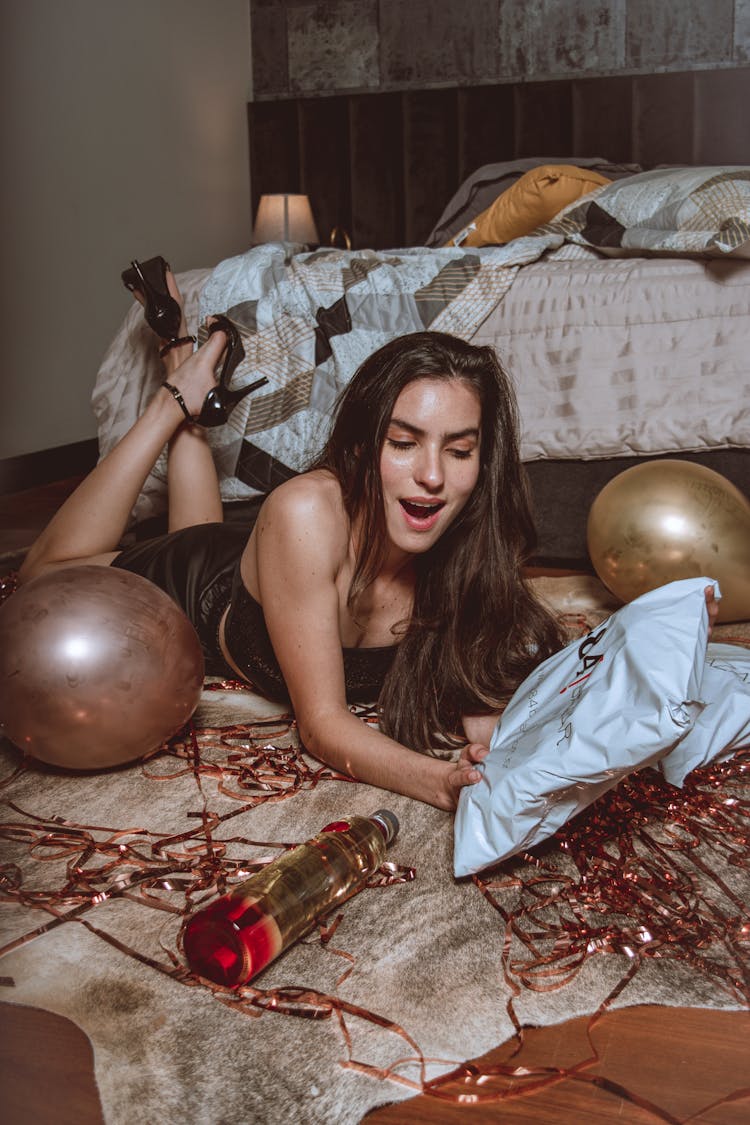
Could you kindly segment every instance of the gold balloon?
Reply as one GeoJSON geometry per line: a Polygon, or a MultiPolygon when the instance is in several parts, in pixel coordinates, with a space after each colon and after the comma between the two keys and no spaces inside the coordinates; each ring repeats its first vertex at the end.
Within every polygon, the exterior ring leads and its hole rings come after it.
{"type": "Polygon", "coordinates": [[[0,731],[20,748],[49,764],[76,769],[98,769],[133,760],[158,747],[187,721],[198,703],[203,683],[204,659],[195,629],[173,600],[147,579],[117,568],[85,565],[53,570],[22,586],[0,607],[0,731]]]}
{"type": "Polygon", "coordinates": [[[719,605],[719,621],[750,620],[750,503],[732,483],[720,474],[697,463],[672,459],[641,463],[617,475],[601,490],[591,508],[587,528],[589,556],[601,581],[624,602],[674,580],[705,575],[718,581],[723,596],[719,605]]]}

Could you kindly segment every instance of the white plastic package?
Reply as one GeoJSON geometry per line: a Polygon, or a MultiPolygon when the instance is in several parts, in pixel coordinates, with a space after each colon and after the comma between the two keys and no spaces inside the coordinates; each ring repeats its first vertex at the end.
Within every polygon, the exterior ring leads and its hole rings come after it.
{"type": "Polygon", "coordinates": [[[701,711],[700,688],[704,667],[708,629],[705,586],[713,584],[718,598],[719,586],[708,577],[676,581],[647,593],[619,610],[580,641],[576,640],[541,664],[517,689],[493,733],[488,757],[478,767],[483,776],[477,784],[462,788],[455,819],[454,870],[456,877],[468,875],[541,842],[631,771],[658,761],[688,734],[701,711]]]}
{"type": "Polygon", "coordinates": [[[739,749],[750,744],[750,651],[738,646],[709,642],[700,690],[701,702],[705,705],[693,727],[674,749],[661,760],[659,767],[668,783],[681,787],[688,773],[715,760],[724,760],[730,757],[739,749]]]}

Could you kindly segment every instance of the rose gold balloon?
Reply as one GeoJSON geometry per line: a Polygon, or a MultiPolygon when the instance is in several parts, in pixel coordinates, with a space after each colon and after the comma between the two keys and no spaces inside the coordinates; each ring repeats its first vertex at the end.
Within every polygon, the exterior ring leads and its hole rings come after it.
{"type": "Polygon", "coordinates": [[[196,631],[179,607],[150,581],[121,569],[90,565],[56,569],[22,586],[0,607],[0,730],[17,746],[45,762],[74,769],[99,769],[135,759],[159,746],[186,722],[197,705],[203,683],[204,661],[196,631]]]}
{"type": "Polygon", "coordinates": [[[646,462],[623,471],[603,488],[592,505],[587,528],[589,554],[597,573],[608,589],[627,602],[647,591],[677,579],[705,576],[718,580],[723,595],[719,605],[719,621],[736,621],[750,618],[750,503],[728,479],[704,466],[683,459],[646,462]]]}

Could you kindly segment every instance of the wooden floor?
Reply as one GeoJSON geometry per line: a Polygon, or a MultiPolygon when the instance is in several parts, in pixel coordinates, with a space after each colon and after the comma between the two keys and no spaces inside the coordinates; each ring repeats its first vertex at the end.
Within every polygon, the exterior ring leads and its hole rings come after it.
{"type": "MultiPolygon", "coordinates": [[[[750,1013],[655,1007],[634,1007],[606,1014],[594,1027],[591,1034],[598,1059],[575,1079],[566,1078],[524,1097],[477,1105],[423,1096],[369,1113],[366,1125],[419,1125],[535,1122],[544,1125],[581,1125],[585,1122],[639,1125],[657,1121],[684,1122],[689,1118],[694,1125],[747,1125],[750,1120],[750,1093],[712,1109],[705,1108],[750,1085],[750,1013]],[[609,1082],[589,1081],[590,1076],[600,1076],[609,1082]]],[[[102,1125],[102,1112],[94,1078],[92,1046],[86,1036],[71,1021],[41,1010],[0,1003],[0,1118],[4,1125],[102,1125]]],[[[20,556],[75,484],[73,480],[0,498],[0,569],[20,556]]],[[[588,1017],[528,1033],[520,1053],[511,1060],[513,1066],[571,1068],[591,1055],[586,1036],[588,1017]]],[[[508,1062],[511,1046],[504,1045],[483,1058],[486,1066],[508,1062]]],[[[492,1078],[480,1087],[483,1095],[504,1089],[492,1078]]],[[[465,1088],[458,1081],[444,1090],[458,1097],[465,1088]]]]}
{"type": "Polygon", "coordinates": [[[71,478],[41,487],[7,495],[0,495],[0,564],[11,562],[22,555],[49,521],[62,503],[78,484],[80,478],[71,478]]]}
{"type": "MultiPolygon", "coordinates": [[[[526,1097],[474,1105],[422,1096],[369,1112],[365,1125],[505,1125],[529,1122],[538,1125],[652,1125],[657,1121],[690,1122],[694,1125],[746,1125],[750,1118],[750,1101],[746,1098],[700,1111],[748,1084],[750,1076],[750,1013],[655,1007],[634,1007],[607,1014],[592,1030],[592,1040],[599,1059],[576,1078],[564,1078],[526,1097]],[[618,1096],[618,1088],[627,1091],[628,1097],[618,1096]]],[[[103,1118],[93,1074],[93,1053],[88,1038],[70,1021],[40,1010],[1,1004],[0,1009],[0,1091],[3,1125],[102,1125],[103,1118]]],[[[572,1068],[592,1055],[586,1037],[587,1017],[549,1028],[528,1031],[522,1051],[510,1060],[512,1066],[572,1068]]],[[[485,1055],[485,1064],[509,1062],[510,1045],[485,1055]]],[[[480,1087],[483,1098],[502,1091],[504,1086],[492,1079],[480,1087]]],[[[466,1092],[460,1081],[442,1088],[444,1093],[455,1098],[466,1092]]],[[[271,1111],[267,1125],[275,1125],[271,1111]]],[[[135,1109],[133,1122],[140,1122],[135,1109]]]]}

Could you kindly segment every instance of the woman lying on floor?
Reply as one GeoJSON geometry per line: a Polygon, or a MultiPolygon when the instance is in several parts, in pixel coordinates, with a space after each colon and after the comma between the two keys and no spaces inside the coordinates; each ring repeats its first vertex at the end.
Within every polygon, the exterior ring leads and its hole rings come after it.
{"type": "MultiPolygon", "coordinates": [[[[215,371],[231,340],[219,329],[194,353],[190,340],[162,350],[168,380],[124,438],[79,486],[30,550],[19,575],[21,583],[53,567],[96,563],[131,570],[152,580],[178,602],[198,630],[209,673],[245,679],[271,699],[291,699],[303,745],[312,755],[360,780],[453,810],[462,786],[476,782],[502,696],[562,643],[558,625],[525,584],[520,569],[533,540],[533,528],[519,454],[514,393],[493,352],[433,331],[418,333],[390,342],[363,363],[342,395],[328,443],[311,470],[277,487],[265,501],[253,528],[224,523],[217,477],[204,429],[194,423],[216,383],[215,371]],[[169,534],[118,552],[118,546],[142,484],[168,441],[169,534]],[[380,700],[381,732],[351,714],[347,702],[380,700]]],[[[170,293],[181,304],[174,276],[165,274],[170,293]]]]}

